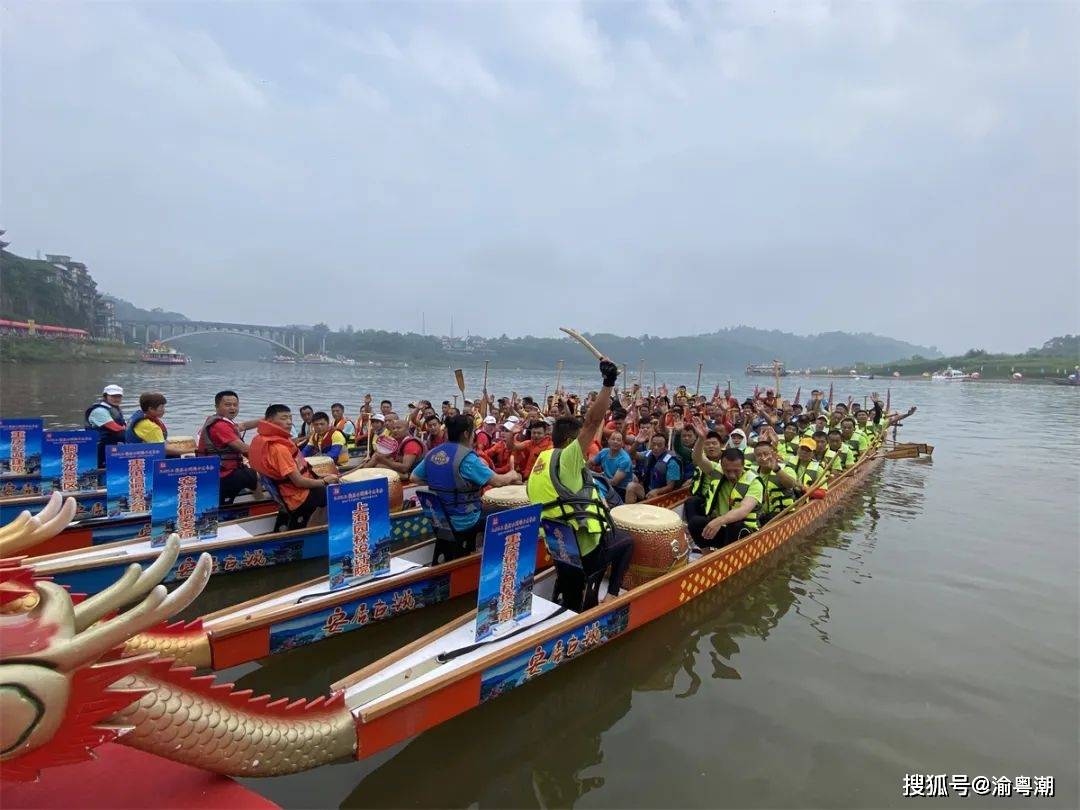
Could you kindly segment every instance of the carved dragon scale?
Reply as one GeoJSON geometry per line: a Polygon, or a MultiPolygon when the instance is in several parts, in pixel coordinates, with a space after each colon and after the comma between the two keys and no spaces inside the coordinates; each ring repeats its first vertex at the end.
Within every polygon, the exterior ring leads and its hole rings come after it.
{"type": "Polygon", "coordinates": [[[211,572],[212,558],[203,553],[192,575],[171,594],[160,583],[177,559],[180,541],[171,537],[157,560],[144,570],[133,564],[111,587],[83,601],[51,582],[40,580],[13,555],[60,532],[74,517],[74,501],[55,496],[37,517],[24,513],[0,530],[0,578],[0,772],[6,780],[33,780],[43,768],[90,759],[93,748],[111,740],[214,772],[238,776],[270,776],[306,770],[355,754],[355,727],[341,693],[308,701],[254,697],[250,690],[236,691],[154,652],[124,656],[122,646],[138,633],[174,634],[180,642],[193,629],[180,623],[166,627],[165,620],[186,608],[201,592],[211,572]]]}

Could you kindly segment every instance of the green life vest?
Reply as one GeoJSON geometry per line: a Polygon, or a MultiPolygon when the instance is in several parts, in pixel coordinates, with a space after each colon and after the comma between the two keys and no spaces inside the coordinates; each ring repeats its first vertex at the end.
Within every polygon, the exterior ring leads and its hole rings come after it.
{"type": "Polygon", "coordinates": [[[713,503],[719,484],[719,479],[705,473],[698,467],[694,467],[693,475],[690,486],[692,495],[696,495],[701,497],[704,503],[702,514],[709,514],[712,508],[713,503]]]}
{"type": "MultiPolygon", "coordinates": [[[[715,503],[717,510],[711,516],[719,516],[739,508],[751,485],[757,478],[756,474],[745,470],[738,482],[733,485],[726,477],[719,481],[715,503]]],[[[760,504],[743,518],[743,527],[751,531],[756,531],[758,527],[758,511],[760,504]]]]}
{"type": "Polygon", "coordinates": [[[588,554],[598,546],[603,530],[606,508],[596,487],[589,476],[577,490],[569,489],[559,478],[559,456],[562,451],[558,449],[549,449],[540,453],[527,482],[527,492],[530,502],[542,504],[543,508],[541,514],[542,518],[564,521],[574,527],[582,556],[588,554]]]}
{"type": "Polygon", "coordinates": [[[785,471],[795,479],[799,484],[805,488],[809,488],[820,476],[821,472],[819,464],[813,460],[804,465],[798,461],[788,464],[785,471]]]}

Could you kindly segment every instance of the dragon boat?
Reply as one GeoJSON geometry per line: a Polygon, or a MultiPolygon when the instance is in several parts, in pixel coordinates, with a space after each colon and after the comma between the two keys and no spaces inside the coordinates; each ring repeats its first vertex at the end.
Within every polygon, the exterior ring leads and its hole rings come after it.
{"type": "MultiPolygon", "coordinates": [[[[73,520],[64,530],[50,539],[23,550],[28,554],[38,556],[88,548],[98,545],[136,538],[149,533],[149,518],[145,515],[123,516],[107,516],[105,490],[64,495],[76,505],[73,520]]],[[[218,510],[223,523],[246,517],[276,514],[278,507],[273,500],[246,494],[237,497],[233,503],[222,505],[218,510]]],[[[46,507],[51,496],[34,495],[0,500],[0,525],[10,522],[24,511],[34,515],[46,507]]]]}
{"type": "MultiPolygon", "coordinates": [[[[304,646],[477,591],[481,568],[480,550],[445,563],[433,564],[435,539],[405,547],[391,556],[390,574],[347,588],[331,589],[326,575],[236,604],[189,622],[180,622],[133,637],[124,645],[129,653],[154,651],[174,658],[180,663],[218,670],[304,646]]],[[[689,495],[689,486],[644,502],[665,508],[677,508],[689,495]]],[[[545,544],[539,543],[537,550],[536,571],[543,571],[553,564],[545,544]]]]}
{"type": "Polygon", "coordinates": [[[364,758],[410,738],[629,633],[761,563],[815,527],[878,468],[886,454],[877,445],[831,483],[823,498],[803,497],[756,532],[721,549],[693,553],[689,562],[581,613],[571,612],[552,601],[553,571],[536,576],[531,620],[511,633],[473,644],[474,610],[333,684],[327,697],[289,702],[238,691],[153,654],[117,657],[118,645],[186,607],[210,577],[213,559],[204,553],[185,582],[169,595],[153,580],[172,567],[181,550],[171,539],[164,560],[151,567],[129,566],[115,583],[78,605],[55,583],[38,581],[34,570],[9,561],[0,566],[3,661],[9,673],[2,696],[6,720],[2,758],[4,778],[32,778],[43,766],[90,756],[88,750],[109,739],[182,763],[229,775],[268,776],[305,770],[348,757],[364,758]],[[136,601],[137,606],[112,619],[105,619],[118,607],[136,601]]]}

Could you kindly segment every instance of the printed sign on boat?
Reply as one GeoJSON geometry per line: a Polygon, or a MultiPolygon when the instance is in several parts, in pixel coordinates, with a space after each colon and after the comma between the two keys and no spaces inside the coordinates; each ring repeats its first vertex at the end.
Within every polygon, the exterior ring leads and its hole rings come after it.
{"type": "Polygon", "coordinates": [[[388,484],[386,480],[370,480],[333,485],[327,488],[329,547],[329,577],[331,590],[389,573],[391,535],[388,484]]]}
{"type": "Polygon", "coordinates": [[[100,487],[100,478],[97,468],[97,449],[98,433],[88,430],[50,431],[43,433],[42,462],[43,493],[58,491],[65,493],[91,491],[100,487]]]}
{"type": "Polygon", "coordinates": [[[0,420],[0,477],[25,476],[41,476],[41,456],[43,420],[39,418],[9,418],[0,420]]]}
{"type": "Polygon", "coordinates": [[[476,641],[482,640],[509,624],[527,617],[531,613],[533,587],[540,522],[541,505],[536,504],[493,513],[486,518],[478,595],[478,609],[476,627],[476,641]]]}
{"type": "Polygon", "coordinates": [[[182,539],[213,539],[217,534],[220,483],[220,458],[209,457],[164,459],[154,462],[154,492],[151,517],[151,545],[162,546],[169,535],[176,533],[182,539]]]}
{"type": "Polygon", "coordinates": [[[153,465],[159,460],[164,458],[164,443],[151,444],[128,444],[110,445],[106,447],[106,482],[107,510],[110,517],[119,515],[148,514],[151,507],[153,488],[153,465]]]}

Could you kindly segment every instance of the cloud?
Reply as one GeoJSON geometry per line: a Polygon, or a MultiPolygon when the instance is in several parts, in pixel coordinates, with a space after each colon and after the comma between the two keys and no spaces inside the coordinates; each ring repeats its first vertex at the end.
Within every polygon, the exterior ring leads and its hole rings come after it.
{"type": "Polygon", "coordinates": [[[71,253],[87,261],[102,287],[146,306],[165,305],[207,318],[294,322],[307,302],[295,293],[317,283],[336,292],[319,303],[320,319],[383,328],[416,327],[420,310],[481,333],[549,333],[569,304],[583,313],[583,327],[615,331],[678,334],[744,323],[801,331],[874,331],[947,348],[1023,348],[1077,328],[1078,55],[1079,11],[1069,4],[725,3],[669,1],[640,5],[580,3],[427,4],[422,15],[392,4],[137,5],[12,3],[4,6],[2,187],[8,236],[16,250],[71,253]],[[478,303],[477,289],[516,290],[524,308],[478,303]],[[868,306],[880,297],[919,306],[868,306]],[[987,323],[1012,324],[993,339],[987,323]]]}

